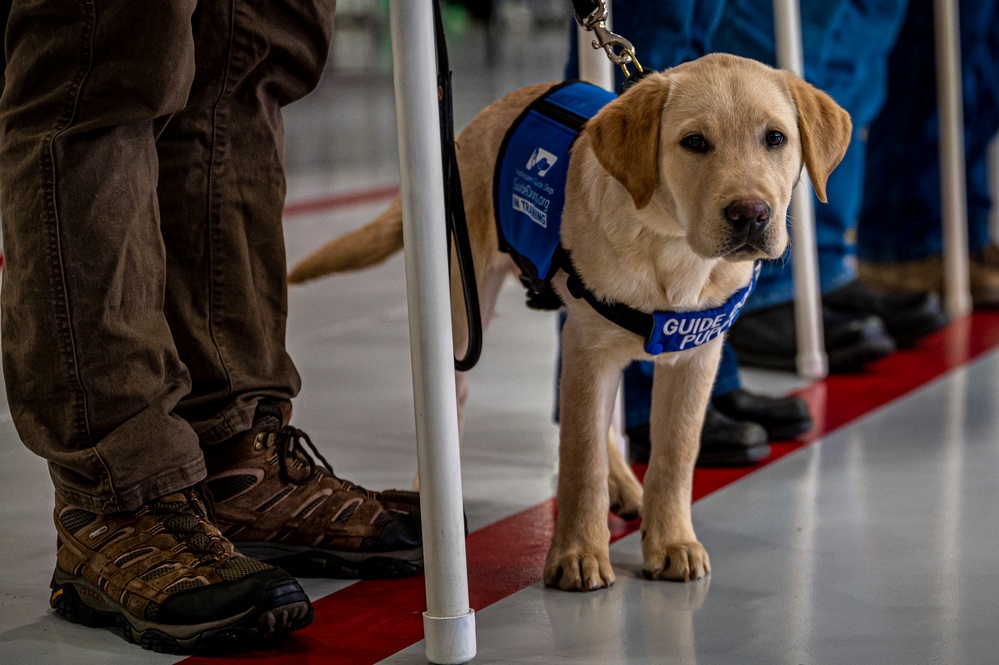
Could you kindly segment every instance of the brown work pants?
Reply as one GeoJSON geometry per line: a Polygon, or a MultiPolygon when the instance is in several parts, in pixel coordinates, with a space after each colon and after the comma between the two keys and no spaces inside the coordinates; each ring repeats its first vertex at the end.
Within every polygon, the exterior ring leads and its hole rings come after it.
{"type": "Polygon", "coordinates": [[[102,512],[130,510],[151,499],[196,483],[206,475],[202,448],[249,429],[259,399],[291,399],[301,382],[284,344],[287,303],[281,218],[285,192],[281,108],[317,86],[328,52],[336,0],[14,0],[7,33],[8,77],[0,104],[0,180],[5,258],[1,316],[3,369],[14,424],[25,445],[48,461],[56,491],[71,504],[102,512]]]}

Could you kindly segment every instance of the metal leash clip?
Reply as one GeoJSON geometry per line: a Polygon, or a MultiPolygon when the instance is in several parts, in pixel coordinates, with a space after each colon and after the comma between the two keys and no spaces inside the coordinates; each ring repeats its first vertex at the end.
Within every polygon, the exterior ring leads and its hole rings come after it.
{"type": "Polygon", "coordinates": [[[605,0],[596,0],[597,8],[584,19],[580,19],[577,14],[576,18],[578,23],[586,30],[594,33],[596,38],[591,44],[594,49],[603,49],[612,63],[620,66],[626,78],[632,75],[628,68],[629,62],[634,64],[638,74],[643,74],[644,70],[636,56],[634,47],[629,40],[608,30],[606,26],[608,12],[605,0]],[[615,47],[620,47],[620,51],[615,53],[615,47]]]}

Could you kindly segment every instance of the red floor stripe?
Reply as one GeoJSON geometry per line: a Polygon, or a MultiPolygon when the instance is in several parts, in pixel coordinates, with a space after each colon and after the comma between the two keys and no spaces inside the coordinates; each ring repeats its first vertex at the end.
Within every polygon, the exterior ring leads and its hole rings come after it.
{"type": "Polygon", "coordinates": [[[391,198],[398,194],[400,190],[399,185],[392,185],[374,189],[308,200],[298,201],[287,204],[284,210],[284,218],[329,211],[339,208],[375,202],[391,198]]]}
{"type": "MultiPolygon", "coordinates": [[[[895,354],[875,364],[863,375],[837,376],[812,385],[800,392],[811,404],[817,425],[801,442],[773,444],[773,453],[764,463],[751,467],[728,469],[696,469],[693,496],[698,500],[819,438],[965,364],[999,345],[999,313],[978,313],[954,323],[945,330],[923,340],[917,348],[895,354]]],[[[425,608],[424,582],[422,577],[403,580],[360,582],[315,602],[317,617],[314,625],[292,636],[278,649],[230,658],[188,658],[184,663],[239,663],[248,661],[285,664],[322,663],[333,665],[371,665],[422,639],[422,612],[425,608]]],[[[477,611],[539,581],[554,526],[555,502],[550,500],[468,535],[467,546],[471,604],[477,611]]],[[[638,522],[624,522],[611,516],[612,541],[637,531],[638,522]]]]}

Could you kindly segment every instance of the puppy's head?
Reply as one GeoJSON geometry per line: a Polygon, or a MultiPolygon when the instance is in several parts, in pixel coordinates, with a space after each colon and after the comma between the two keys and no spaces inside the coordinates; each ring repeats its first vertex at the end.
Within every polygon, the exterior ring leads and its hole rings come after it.
{"type": "Polygon", "coordinates": [[[637,210],[651,206],[664,214],[642,214],[637,217],[665,234],[684,234],[693,251],[706,258],[722,257],[734,261],[779,257],[787,246],[786,211],[804,162],[818,197],[825,202],[825,181],[846,152],[852,131],[849,115],[828,96],[791,73],[736,56],[713,54],[646,78],[602,110],[585,127],[598,161],[629,193],[637,210]]]}

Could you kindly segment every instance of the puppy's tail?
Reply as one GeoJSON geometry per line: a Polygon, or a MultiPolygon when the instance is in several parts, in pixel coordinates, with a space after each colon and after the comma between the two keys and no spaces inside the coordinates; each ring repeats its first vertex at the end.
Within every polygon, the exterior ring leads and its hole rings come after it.
{"type": "Polygon", "coordinates": [[[397,197],[386,211],[365,226],[331,241],[300,261],[291,270],[287,279],[290,284],[301,283],[333,273],[358,270],[369,267],[384,261],[403,247],[401,200],[397,197]]]}

